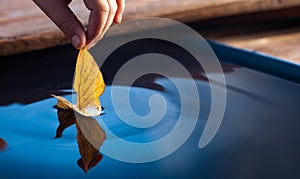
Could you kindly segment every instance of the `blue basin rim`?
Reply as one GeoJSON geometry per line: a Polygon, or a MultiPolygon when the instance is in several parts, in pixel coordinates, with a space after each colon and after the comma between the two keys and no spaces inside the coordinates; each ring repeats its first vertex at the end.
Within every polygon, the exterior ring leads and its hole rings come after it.
{"type": "Polygon", "coordinates": [[[255,70],[273,75],[293,82],[300,83],[300,65],[286,61],[282,59],[271,56],[258,52],[235,48],[218,42],[207,40],[218,57],[222,61],[250,68],[255,70]]]}

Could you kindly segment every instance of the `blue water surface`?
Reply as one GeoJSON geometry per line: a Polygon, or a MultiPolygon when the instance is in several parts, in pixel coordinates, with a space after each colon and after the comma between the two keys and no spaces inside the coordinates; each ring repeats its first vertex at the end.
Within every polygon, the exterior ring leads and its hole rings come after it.
{"type": "MultiPolygon", "coordinates": [[[[225,75],[227,83],[228,97],[225,115],[219,131],[212,141],[205,148],[199,149],[198,143],[208,116],[210,107],[210,90],[208,82],[200,80],[195,80],[199,93],[201,104],[200,115],[195,130],[183,146],[167,157],[157,161],[137,164],[118,161],[105,155],[100,163],[86,173],[78,167],[77,161],[80,157],[76,139],[76,129],[73,125],[66,130],[62,138],[54,139],[56,129],[58,122],[56,111],[53,107],[57,102],[55,98],[49,98],[27,104],[15,103],[0,107],[0,137],[4,139],[8,145],[7,149],[0,152],[0,178],[122,178],[163,178],[167,177],[178,178],[272,178],[296,178],[300,176],[299,170],[300,152],[300,109],[300,85],[245,68],[239,68],[225,75]]],[[[167,134],[174,126],[180,110],[180,104],[178,91],[171,81],[164,78],[157,78],[154,82],[164,87],[164,91],[131,86],[130,99],[131,106],[139,115],[146,115],[150,110],[148,105],[148,97],[154,94],[158,94],[164,97],[168,105],[166,115],[158,124],[148,129],[139,129],[128,125],[118,118],[110,99],[110,85],[100,99],[106,113],[96,120],[102,120],[116,135],[128,141],[141,143],[156,140],[167,134]]],[[[189,79],[173,78],[182,84],[189,79]]],[[[120,153],[133,153],[138,151],[125,151],[119,148],[120,153]]],[[[107,149],[111,148],[105,141],[102,147],[107,149]]],[[[70,102],[72,95],[64,95],[70,102]]],[[[130,87],[118,86],[125,89],[130,87]]]]}

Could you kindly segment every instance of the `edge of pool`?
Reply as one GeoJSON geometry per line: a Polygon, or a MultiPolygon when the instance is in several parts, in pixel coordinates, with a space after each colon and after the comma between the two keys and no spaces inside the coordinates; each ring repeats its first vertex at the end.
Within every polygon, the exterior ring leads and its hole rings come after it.
{"type": "Polygon", "coordinates": [[[286,61],[282,59],[278,58],[254,51],[247,50],[233,47],[225,44],[210,40],[207,41],[219,59],[222,59],[222,61],[234,64],[240,65],[262,72],[270,74],[277,77],[281,78],[300,84],[300,65],[286,61]]]}

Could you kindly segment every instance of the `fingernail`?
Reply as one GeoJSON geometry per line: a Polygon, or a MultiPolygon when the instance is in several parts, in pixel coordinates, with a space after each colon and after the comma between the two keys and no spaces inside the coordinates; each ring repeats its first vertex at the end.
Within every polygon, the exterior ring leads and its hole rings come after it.
{"type": "Polygon", "coordinates": [[[71,41],[74,47],[76,48],[80,48],[81,42],[81,41],[78,35],[76,34],[72,36],[71,41]]]}

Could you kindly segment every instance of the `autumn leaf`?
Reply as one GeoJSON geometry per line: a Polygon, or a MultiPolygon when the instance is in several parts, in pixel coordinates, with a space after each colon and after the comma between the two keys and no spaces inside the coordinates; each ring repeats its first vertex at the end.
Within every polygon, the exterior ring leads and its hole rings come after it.
{"type": "Polygon", "coordinates": [[[4,139],[0,138],[0,151],[5,150],[7,148],[7,144],[4,139]]]}
{"type": "Polygon", "coordinates": [[[103,94],[105,87],[103,77],[101,73],[97,64],[89,52],[84,48],[80,50],[77,59],[74,82],[73,87],[77,94],[77,100],[76,105],[79,110],[84,112],[84,114],[89,114],[89,116],[95,116],[100,114],[101,110],[100,102],[98,97],[103,94]]]}
{"type": "Polygon", "coordinates": [[[64,98],[62,97],[51,94],[51,96],[55,97],[55,99],[56,97],[58,101],[56,107],[60,109],[71,110],[77,111],[78,110],[76,106],[75,106],[70,102],[64,98]]]}
{"type": "Polygon", "coordinates": [[[105,84],[102,75],[96,62],[89,52],[84,48],[80,50],[77,59],[76,67],[75,71],[73,87],[77,94],[76,106],[67,100],[59,96],[51,95],[59,100],[57,106],[64,109],[72,109],[77,112],[85,116],[96,116],[101,114],[101,107],[100,103],[99,98],[103,93],[105,88],[105,84]]]}
{"type": "Polygon", "coordinates": [[[104,131],[93,117],[101,114],[101,107],[99,97],[103,94],[105,87],[103,77],[96,62],[86,48],[80,49],[77,59],[73,87],[77,94],[76,106],[61,96],[51,95],[59,100],[56,105],[59,122],[60,123],[56,131],[56,138],[62,137],[63,131],[67,128],[76,123],[77,133],[77,140],[81,157],[78,161],[78,165],[86,172],[92,167],[96,165],[102,158],[102,156],[99,151],[106,137],[104,131]]]}

